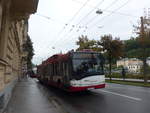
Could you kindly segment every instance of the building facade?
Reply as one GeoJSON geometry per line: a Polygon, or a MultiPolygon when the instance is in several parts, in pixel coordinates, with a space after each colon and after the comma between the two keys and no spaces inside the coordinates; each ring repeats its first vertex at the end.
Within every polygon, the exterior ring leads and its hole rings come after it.
{"type": "Polygon", "coordinates": [[[21,46],[25,43],[28,33],[27,35],[28,29],[28,21],[29,15],[36,12],[38,3],[38,0],[0,0],[0,112],[2,112],[7,104],[11,96],[11,92],[15,84],[19,78],[21,78],[23,72],[22,71],[22,67],[26,65],[25,60],[25,58],[27,54],[24,50],[23,52],[23,46],[21,46]]]}
{"type": "Polygon", "coordinates": [[[122,66],[128,70],[128,72],[133,73],[140,73],[141,69],[143,65],[143,62],[140,60],[136,58],[123,58],[125,59],[118,60],[117,63],[117,67],[122,66]]]}
{"type": "Polygon", "coordinates": [[[140,73],[142,68],[143,64],[142,62],[136,62],[132,63],[131,64],[129,63],[127,67],[128,71],[128,72],[133,73],[140,73]]]}

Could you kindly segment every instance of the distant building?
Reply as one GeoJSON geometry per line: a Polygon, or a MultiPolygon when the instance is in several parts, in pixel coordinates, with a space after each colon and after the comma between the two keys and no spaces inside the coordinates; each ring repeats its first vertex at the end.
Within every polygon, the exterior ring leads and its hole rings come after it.
{"type": "Polygon", "coordinates": [[[150,57],[148,57],[147,60],[147,65],[150,66],[150,57]]]}
{"type": "Polygon", "coordinates": [[[141,62],[132,62],[134,63],[129,63],[127,67],[128,71],[128,72],[133,73],[140,73],[141,71],[141,70],[143,63],[141,62]]]}
{"type": "Polygon", "coordinates": [[[142,69],[143,62],[140,60],[136,58],[123,58],[125,59],[118,60],[117,63],[117,67],[122,66],[128,70],[128,72],[133,73],[140,73],[141,67],[142,69]]]}
{"type": "Polygon", "coordinates": [[[122,66],[126,67],[130,64],[141,64],[142,62],[142,61],[136,58],[123,58],[125,59],[118,60],[117,63],[117,67],[122,66]]]}

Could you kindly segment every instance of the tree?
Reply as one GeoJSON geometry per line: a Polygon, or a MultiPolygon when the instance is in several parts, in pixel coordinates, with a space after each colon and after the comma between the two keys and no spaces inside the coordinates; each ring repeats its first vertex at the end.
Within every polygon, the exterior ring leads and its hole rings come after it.
{"type": "Polygon", "coordinates": [[[125,46],[124,50],[125,48],[125,51],[130,51],[132,49],[138,49],[139,47],[140,46],[138,40],[137,42],[137,38],[132,37],[128,40],[125,40],[124,42],[125,46]]]}
{"type": "Polygon", "coordinates": [[[138,40],[138,41],[140,45],[140,54],[139,56],[143,62],[143,69],[144,83],[147,83],[147,65],[146,63],[147,59],[150,55],[150,48],[149,50],[150,46],[150,31],[147,31],[147,26],[150,24],[148,23],[147,22],[146,16],[145,18],[141,17],[141,19],[140,26],[136,27],[137,28],[138,40]]]}
{"type": "MultiPolygon", "coordinates": [[[[142,50],[141,45],[139,39],[139,37],[133,38],[132,36],[131,39],[127,40],[124,41],[124,49],[125,57],[130,58],[136,58],[141,59],[142,55],[141,52],[142,50]]],[[[150,49],[148,46],[146,49],[147,53],[150,53],[150,49]]]]}
{"type": "Polygon", "coordinates": [[[106,52],[107,60],[108,58],[109,68],[109,75],[111,81],[111,75],[112,63],[113,59],[119,58],[119,57],[123,55],[123,45],[122,41],[118,38],[115,38],[114,41],[112,35],[105,35],[103,36],[102,36],[100,41],[99,42],[99,46],[100,44],[103,48],[103,51],[106,52]]]}
{"type": "Polygon", "coordinates": [[[23,44],[23,48],[25,52],[26,51],[28,53],[27,58],[27,68],[28,70],[32,70],[32,60],[34,53],[33,44],[29,36],[27,36],[27,39],[25,44],[23,44]]]}
{"type": "Polygon", "coordinates": [[[92,39],[94,40],[90,40],[87,38],[88,37],[83,35],[79,37],[77,42],[75,43],[80,46],[79,47],[77,50],[90,49],[92,49],[94,51],[101,51],[102,49],[98,44],[96,40],[92,39]]]}
{"type": "Polygon", "coordinates": [[[125,55],[124,56],[128,58],[138,58],[138,56],[139,52],[137,51],[140,47],[140,45],[137,39],[138,38],[134,38],[132,36],[129,40],[125,40],[124,43],[124,51],[125,55]]]}

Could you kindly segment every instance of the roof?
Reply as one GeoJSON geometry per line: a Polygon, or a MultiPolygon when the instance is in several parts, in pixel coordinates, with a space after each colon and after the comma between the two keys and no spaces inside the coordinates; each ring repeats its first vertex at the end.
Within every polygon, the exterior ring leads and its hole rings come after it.
{"type": "Polygon", "coordinates": [[[41,65],[46,65],[52,63],[57,63],[59,61],[65,61],[69,58],[69,54],[68,53],[66,54],[56,54],[50,57],[44,61],[43,61],[41,65]]]}
{"type": "Polygon", "coordinates": [[[71,55],[71,54],[76,53],[95,53],[100,54],[100,52],[88,51],[79,51],[73,52],[75,51],[69,51],[68,53],[64,54],[56,54],[50,57],[44,61],[42,62],[43,63],[38,66],[42,66],[53,63],[56,63],[60,61],[64,61],[68,60],[71,55]]]}

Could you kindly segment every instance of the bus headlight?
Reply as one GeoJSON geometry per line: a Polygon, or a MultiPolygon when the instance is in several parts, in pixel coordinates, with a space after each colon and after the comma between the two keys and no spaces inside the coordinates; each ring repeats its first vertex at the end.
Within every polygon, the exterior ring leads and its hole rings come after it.
{"type": "Polygon", "coordinates": [[[71,80],[70,82],[71,86],[76,86],[78,84],[76,80],[71,80]]]}

